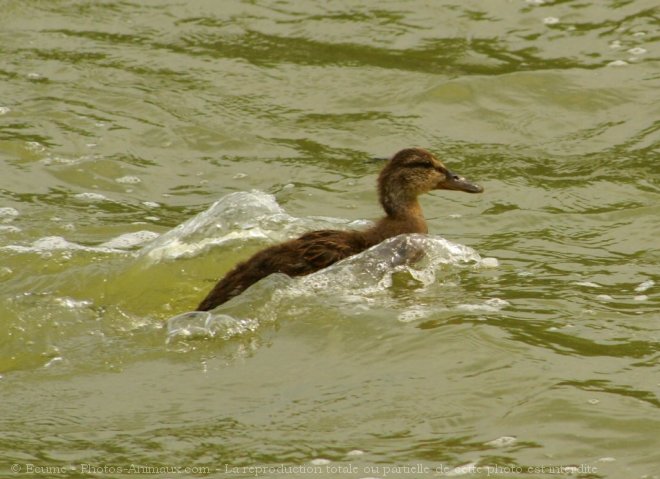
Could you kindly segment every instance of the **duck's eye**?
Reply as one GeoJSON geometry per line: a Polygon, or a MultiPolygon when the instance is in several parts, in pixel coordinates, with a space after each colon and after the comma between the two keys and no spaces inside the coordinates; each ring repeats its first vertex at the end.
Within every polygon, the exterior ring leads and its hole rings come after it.
{"type": "Polygon", "coordinates": [[[426,161],[414,161],[416,162],[412,162],[407,165],[410,168],[418,168],[433,169],[434,167],[435,166],[431,163],[426,161]]]}

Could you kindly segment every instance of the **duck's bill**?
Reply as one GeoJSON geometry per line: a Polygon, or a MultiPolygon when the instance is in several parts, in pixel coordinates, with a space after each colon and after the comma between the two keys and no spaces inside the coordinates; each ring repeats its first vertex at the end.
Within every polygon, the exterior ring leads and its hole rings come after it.
{"type": "Polygon", "coordinates": [[[470,193],[479,193],[483,192],[483,187],[471,182],[465,178],[450,171],[448,171],[446,176],[446,180],[440,184],[440,188],[442,189],[462,191],[470,193]]]}

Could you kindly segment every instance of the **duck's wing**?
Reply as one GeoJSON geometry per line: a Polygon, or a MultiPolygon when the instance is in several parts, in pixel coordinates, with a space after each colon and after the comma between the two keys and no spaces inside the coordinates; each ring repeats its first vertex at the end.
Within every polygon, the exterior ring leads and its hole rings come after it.
{"type": "Polygon", "coordinates": [[[340,260],[358,253],[366,248],[357,231],[318,230],[308,233],[302,236],[297,240],[301,256],[310,266],[310,272],[322,269],[340,260]]]}

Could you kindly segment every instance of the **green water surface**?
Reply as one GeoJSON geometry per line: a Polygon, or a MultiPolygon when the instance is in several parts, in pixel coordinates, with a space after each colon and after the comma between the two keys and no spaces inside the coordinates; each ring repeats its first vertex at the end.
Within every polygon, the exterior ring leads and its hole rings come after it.
{"type": "MultiPolygon", "coordinates": [[[[658,162],[660,82],[657,2],[651,0],[586,2],[557,0],[427,1],[49,1],[0,1],[0,474],[4,477],[347,477],[504,477],[660,478],[660,407],[658,162]],[[485,186],[482,196],[438,191],[421,199],[431,232],[499,260],[497,268],[443,268],[432,286],[422,287],[404,274],[374,297],[321,295],[275,305],[272,320],[253,332],[227,341],[215,337],[167,342],[166,319],[193,308],[221,273],[269,241],[246,240],[177,259],[148,263],[127,252],[106,251],[99,246],[126,233],[166,233],[231,192],[257,190],[273,194],[289,215],[362,220],[380,216],[374,185],[380,164],[371,160],[410,146],[428,147],[453,169],[485,186]]],[[[254,304],[242,304],[235,310],[249,312],[254,304]]]]}

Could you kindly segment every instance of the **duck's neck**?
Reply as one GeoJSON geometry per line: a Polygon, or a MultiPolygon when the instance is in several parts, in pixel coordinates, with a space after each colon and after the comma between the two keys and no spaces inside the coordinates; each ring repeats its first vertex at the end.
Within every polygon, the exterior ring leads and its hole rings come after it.
{"type": "Polygon", "coordinates": [[[389,202],[382,201],[384,207],[386,211],[387,215],[380,220],[371,228],[365,232],[369,243],[373,244],[377,244],[388,238],[407,233],[428,233],[428,228],[420,205],[416,197],[407,201],[389,202]]]}

